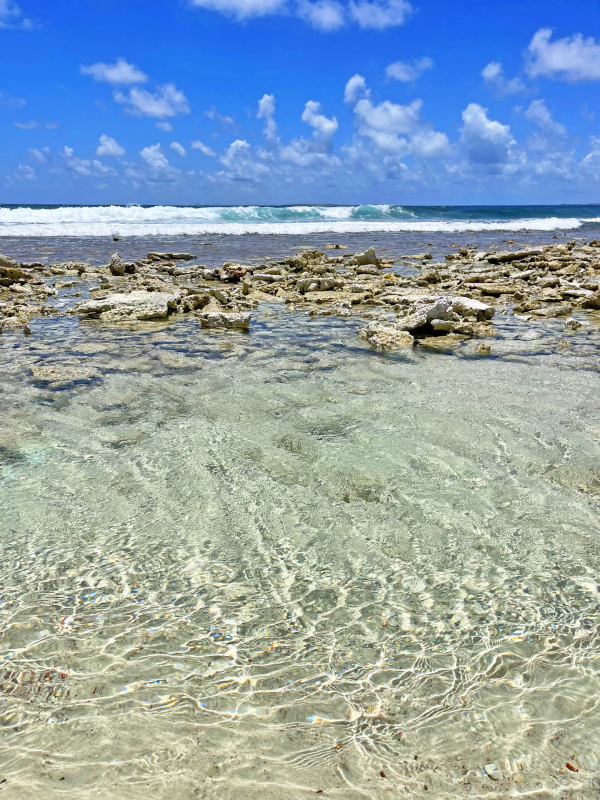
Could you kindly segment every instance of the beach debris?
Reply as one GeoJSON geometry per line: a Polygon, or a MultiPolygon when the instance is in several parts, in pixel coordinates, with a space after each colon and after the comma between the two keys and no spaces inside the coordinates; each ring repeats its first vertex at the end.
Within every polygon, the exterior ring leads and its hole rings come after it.
{"type": "Polygon", "coordinates": [[[566,762],[566,765],[567,769],[571,771],[576,773],[579,771],[577,767],[576,767],[570,762],[566,762]]]}
{"type": "Polygon", "coordinates": [[[87,317],[96,317],[104,321],[117,321],[127,319],[149,320],[165,318],[176,309],[179,295],[173,293],[140,291],[125,293],[118,293],[110,294],[101,299],[85,301],[77,304],[73,310],[74,314],[87,317]]]}

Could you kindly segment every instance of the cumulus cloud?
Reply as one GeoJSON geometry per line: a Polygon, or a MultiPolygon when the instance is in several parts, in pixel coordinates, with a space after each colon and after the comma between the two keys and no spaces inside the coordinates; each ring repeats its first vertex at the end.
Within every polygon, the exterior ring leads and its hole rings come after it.
{"type": "Polygon", "coordinates": [[[462,113],[463,126],[461,130],[461,142],[466,150],[468,161],[472,164],[488,166],[494,166],[508,163],[511,148],[516,144],[509,126],[488,118],[486,109],[476,103],[470,103],[462,113]]]}
{"type": "Polygon", "coordinates": [[[239,20],[273,14],[283,9],[286,0],[191,0],[193,5],[220,12],[239,20]]]}
{"type": "Polygon", "coordinates": [[[344,96],[344,103],[354,104],[361,97],[369,97],[370,91],[367,87],[365,78],[359,74],[356,74],[349,79],[345,87],[344,96]]]}
{"type": "Polygon", "coordinates": [[[522,94],[527,92],[527,88],[523,82],[517,77],[508,80],[504,75],[502,63],[497,61],[492,61],[486,65],[481,74],[486,84],[495,90],[495,92],[501,96],[505,96],[513,94],[522,94]]]}
{"type": "Polygon", "coordinates": [[[0,28],[11,28],[32,29],[33,27],[31,20],[22,17],[22,13],[18,4],[12,0],[0,0],[0,28]]]}
{"type": "Polygon", "coordinates": [[[115,139],[105,134],[100,135],[100,143],[96,150],[96,154],[99,156],[107,156],[120,157],[125,154],[125,149],[117,143],[115,139]]]}
{"type": "Polygon", "coordinates": [[[162,150],[160,143],[143,148],[140,152],[140,155],[145,162],[154,169],[163,170],[170,166],[168,161],[162,150]]]}
{"type": "Polygon", "coordinates": [[[363,28],[382,29],[403,24],[413,10],[409,0],[350,0],[345,4],[337,0],[254,0],[191,0],[192,5],[219,12],[240,21],[255,17],[277,14],[286,15],[292,14],[304,20],[317,29],[325,32],[338,30],[348,22],[353,21],[363,28]]]}
{"type": "Polygon", "coordinates": [[[134,65],[129,63],[122,57],[116,60],[114,64],[108,64],[101,61],[89,66],[80,65],[81,74],[92,76],[94,80],[101,82],[106,82],[112,85],[131,85],[148,81],[147,75],[134,65]]]}
{"type": "Polygon", "coordinates": [[[186,151],[184,147],[178,142],[175,141],[170,144],[170,148],[176,152],[179,156],[184,157],[186,156],[186,151]]]}
{"type": "Polygon", "coordinates": [[[325,142],[330,142],[338,127],[337,119],[334,117],[330,119],[320,113],[321,109],[321,104],[314,101],[308,101],[305,106],[301,119],[313,128],[313,136],[325,142]]]}
{"type": "Polygon", "coordinates": [[[531,121],[535,122],[543,131],[561,137],[566,136],[567,130],[565,126],[553,119],[543,99],[533,101],[525,111],[524,116],[531,121]]]}
{"type": "Polygon", "coordinates": [[[155,125],[156,128],[165,132],[172,132],[174,129],[172,124],[166,121],[158,121],[155,125]]]}
{"type": "Polygon", "coordinates": [[[209,147],[204,144],[199,140],[196,140],[191,143],[192,148],[197,149],[206,156],[211,157],[216,156],[216,153],[209,147]]]}
{"type": "Polygon", "coordinates": [[[526,70],[530,77],[545,77],[574,83],[589,80],[600,80],[600,45],[591,37],[584,39],[581,33],[551,42],[552,32],[551,28],[541,28],[534,35],[528,47],[526,70]]]}
{"type": "Polygon", "coordinates": [[[376,105],[371,101],[369,92],[363,77],[356,74],[346,85],[345,100],[354,104],[354,109],[359,135],[369,139],[378,149],[384,153],[401,157],[411,154],[423,157],[440,156],[450,151],[450,144],[446,134],[434,131],[430,123],[424,122],[421,117],[422,99],[416,99],[408,105],[397,104],[386,100],[376,105]]]}
{"type": "Polygon", "coordinates": [[[117,175],[115,170],[102,164],[100,161],[96,160],[81,159],[74,156],[74,149],[68,146],[64,146],[63,151],[67,168],[70,172],[79,176],[106,175],[117,175]]]}
{"type": "Polygon", "coordinates": [[[163,119],[189,113],[190,109],[187,99],[182,91],[178,90],[175,85],[170,83],[157,87],[156,92],[152,93],[137,87],[130,89],[129,94],[125,95],[118,91],[114,93],[115,100],[119,103],[130,105],[125,111],[133,116],[163,119]]]}
{"type": "Polygon", "coordinates": [[[309,2],[309,0],[302,0],[298,5],[298,12],[299,16],[310,23],[313,27],[324,32],[337,30],[345,25],[345,10],[341,3],[336,0],[318,0],[315,2],[309,2]]]}
{"type": "Polygon", "coordinates": [[[36,178],[36,174],[35,170],[31,167],[27,165],[19,164],[18,167],[17,178],[23,180],[32,180],[36,178]]]}
{"type": "Polygon", "coordinates": [[[384,2],[355,2],[351,0],[349,8],[351,17],[358,23],[361,28],[370,29],[383,29],[404,24],[413,9],[408,0],[388,0],[384,2]]]}
{"type": "Polygon", "coordinates": [[[268,142],[275,143],[278,141],[277,128],[274,118],[275,108],[275,99],[273,95],[264,94],[258,103],[257,119],[265,119],[264,134],[265,138],[268,142]]]}
{"type": "Polygon", "coordinates": [[[387,79],[396,80],[402,82],[408,82],[415,81],[423,71],[433,69],[434,63],[432,59],[428,57],[424,57],[410,63],[399,61],[393,63],[387,66],[385,71],[387,79]]]}

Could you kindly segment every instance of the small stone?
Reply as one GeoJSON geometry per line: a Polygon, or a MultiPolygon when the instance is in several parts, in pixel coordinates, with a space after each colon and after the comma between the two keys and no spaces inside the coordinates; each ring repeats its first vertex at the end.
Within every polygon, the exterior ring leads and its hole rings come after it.
{"type": "Polygon", "coordinates": [[[27,335],[31,335],[32,331],[32,330],[28,323],[24,324],[22,329],[25,334],[27,335]]]}
{"type": "Polygon", "coordinates": [[[503,774],[495,763],[491,763],[484,766],[484,770],[488,777],[495,781],[499,781],[503,778],[503,774]]]}
{"type": "Polygon", "coordinates": [[[475,349],[475,353],[480,356],[489,356],[491,351],[491,347],[488,343],[480,342],[475,349]]]}
{"type": "Polygon", "coordinates": [[[557,346],[562,347],[570,347],[571,345],[571,343],[566,340],[562,339],[557,344],[557,346]]]}

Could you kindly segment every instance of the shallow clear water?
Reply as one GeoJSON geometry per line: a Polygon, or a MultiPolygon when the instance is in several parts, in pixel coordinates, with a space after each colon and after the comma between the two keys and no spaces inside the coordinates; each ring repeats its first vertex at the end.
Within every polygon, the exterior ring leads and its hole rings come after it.
{"type": "Polygon", "coordinates": [[[600,471],[599,334],[584,328],[568,335],[560,321],[526,323],[498,315],[491,359],[474,357],[474,342],[457,345],[452,356],[422,347],[394,356],[376,355],[356,337],[360,321],[292,315],[274,303],[254,313],[250,333],[203,331],[195,321],[115,326],[47,318],[32,322],[33,334],[5,333],[0,338],[0,548],[1,553],[0,718],[1,789],[5,798],[156,798],[160,800],[293,800],[318,793],[341,799],[480,797],[600,798],[600,471]]]}

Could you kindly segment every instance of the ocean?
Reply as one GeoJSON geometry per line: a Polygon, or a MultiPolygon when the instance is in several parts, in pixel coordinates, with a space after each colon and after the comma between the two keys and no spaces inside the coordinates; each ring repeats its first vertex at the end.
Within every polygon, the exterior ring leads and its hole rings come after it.
{"type": "Polygon", "coordinates": [[[512,206],[418,206],[384,205],[335,206],[328,205],[266,206],[160,206],[140,205],[118,206],[42,205],[22,206],[0,205],[0,236],[22,237],[65,236],[75,237],[184,235],[188,236],[262,234],[293,234],[408,233],[442,233],[556,231],[581,231],[600,224],[600,205],[512,206]]]}
{"type": "MultiPolygon", "coordinates": [[[[80,320],[67,312],[95,282],[55,272],[57,315],[31,319],[30,334],[9,329],[0,335],[0,653],[1,793],[12,800],[62,797],[175,800],[291,800],[317,795],[348,800],[539,797],[596,800],[600,795],[600,333],[582,309],[572,311],[582,327],[569,332],[563,319],[527,320],[505,307],[495,315],[490,358],[477,357],[474,340],[380,354],[357,336],[363,316],[313,316],[272,299],[253,310],[249,332],[202,328],[193,315],[144,323],[112,324],[80,320]]],[[[71,258],[104,265],[115,250],[132,261],[150,250],[189,251],[207,265],[260,262],[331,242],[399,259],[392,269],[415,274],[400,256],[426,249],[437,259],[465,244],[482,249],[600,237],[600,206],[413,208],[393,206],[263,208],[20,206],[0,207],[0,251],[19,260],[52,264],[71,258]]]]}

